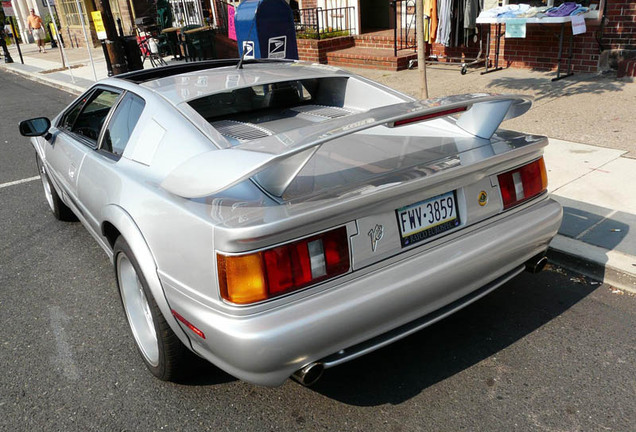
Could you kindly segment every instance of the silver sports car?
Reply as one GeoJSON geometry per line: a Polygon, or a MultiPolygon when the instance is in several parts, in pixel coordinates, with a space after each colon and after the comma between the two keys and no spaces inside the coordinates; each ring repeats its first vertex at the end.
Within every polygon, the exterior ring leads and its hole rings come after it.
{"type": "Polygon", "coordinates": [[[475,94],[419,101],[341,69],[293,61],[249,60],[238,66],[232,60],[184,64],[130,73],[96,83],[54,119],[38,118],[21,122],[20,131],[32,139],[48,205],[59,220],[79,219],[112,259],[124,310],[138,349],[149,370],[160,379],[174,379],[186,369],[190,351],[242,380],[266,386],[280,385],[291,375],[306,386],[317,380],[324,370],[370,352],[424,328],[480,298],[526,269],[538,272],[546,262],[545,252],[560,224],[563,210],[547,193],[547,176],[542,155],[547,138],[498,129],[502,121],[527,112],[532,101],[520,96],[475,94]]]}

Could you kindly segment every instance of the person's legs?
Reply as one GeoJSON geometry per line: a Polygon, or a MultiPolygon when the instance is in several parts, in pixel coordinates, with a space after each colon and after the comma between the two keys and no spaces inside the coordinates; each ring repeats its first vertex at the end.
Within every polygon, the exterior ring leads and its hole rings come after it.
{"type": "Polygon", "coordinates": [[[35,42],[38,48],[38,51],[41,52],[41,46],[39,30],[34,28],[32,31],[32,35],[35,42]]]}
{"type": "Polygon", "coordinates": [[[44,32],[42,28],[38,29],[33,30],[33,35],[38,47],[39,52],[46,52],[44,41],[44,32]]]}

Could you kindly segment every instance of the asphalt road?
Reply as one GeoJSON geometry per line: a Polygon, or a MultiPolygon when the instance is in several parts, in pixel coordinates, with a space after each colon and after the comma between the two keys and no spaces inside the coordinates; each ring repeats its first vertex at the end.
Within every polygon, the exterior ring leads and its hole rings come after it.
{"type": "Polygon", "coordinates": [[[191,378],[181,383],[164,383],[153,378],[145,369],[127,329],[114,282],[113,271],[104,253],[80,224],[57,222],[49,211],[38,179],[12,185],[8,183],[37,175],[31,145],[17,133],[17,120],[33,116],[54,114],[72,99],[70,95],[0,72],[0,147],[0,347],[0,431],[38,430],[63,431],[229,430],[442,431],[468,430],[473,431],[559,431],[634,430],[636,412],[636,298],[554,266],[538,275],[524,274],[463,311],[411,337],[368,356],[330,370],[316,386],[308,389],[290,381],[278,388],[263,388],[240,382],[210,366],[197,365],[191,378]]]}

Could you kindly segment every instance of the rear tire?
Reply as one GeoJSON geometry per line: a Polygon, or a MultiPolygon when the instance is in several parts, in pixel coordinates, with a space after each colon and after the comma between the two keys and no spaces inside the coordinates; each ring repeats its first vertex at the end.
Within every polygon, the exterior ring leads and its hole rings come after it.
{"type": "Polygon", "coordinates": [[[70,208],[62,201],[54,187],[49,177],[43,162],[38,154],[36,154],[36,160],[42,183],[44,190],[45,196],[50,208],[56,219],[63,221],[76,221],[77,218],[70,208]]]}
{"type": "Polygon", "coordinates": [[[135,341],[136,346],[146,366],[155,377],[165,381],[172,381],[183,376],[187,360],[190,355],[189,350],[185,347],[172,330],[166,321],[150,291],[136,259],[129,246],[123,237],[119,237],[115,242],[114,251],[114,265],[120,296],[127,320],[135,341]]]}

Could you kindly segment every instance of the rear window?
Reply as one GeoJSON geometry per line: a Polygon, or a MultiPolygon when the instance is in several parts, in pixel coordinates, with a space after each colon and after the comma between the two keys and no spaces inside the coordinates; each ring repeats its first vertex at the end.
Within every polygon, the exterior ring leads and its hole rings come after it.
{"type": "Polygon", "coordinates": [[[344,92],[333,90],[344,90],[345,81],[341,78],[333,78],[323,79],[314,79],[296,80],[238,88],[221,93],[214,94],[190,101],[189,105],[208,121],[232,118],[238,115],[265,110],[280,110],[310,103],[341,106],[343,103],[342,96],[333,96],[339,94],[344,96],[344,92]],[[340,80],[341,85],[334,85],[340,80]]]}

